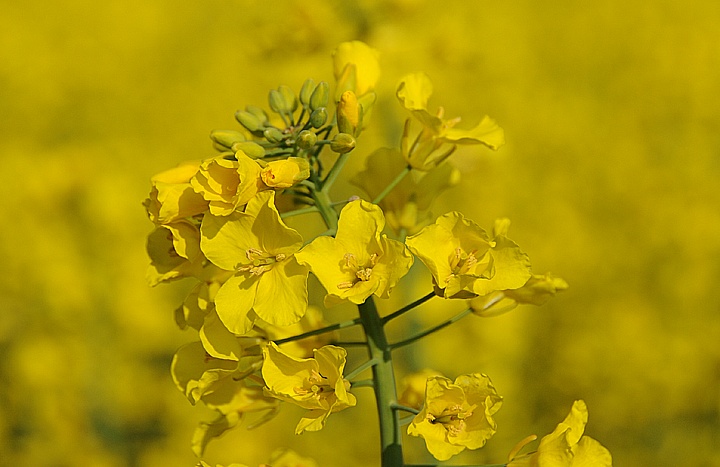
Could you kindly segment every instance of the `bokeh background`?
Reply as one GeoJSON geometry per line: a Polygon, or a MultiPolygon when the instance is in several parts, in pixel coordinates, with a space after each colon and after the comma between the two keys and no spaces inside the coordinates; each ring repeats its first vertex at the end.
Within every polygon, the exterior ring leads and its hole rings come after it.
{"type": "MultiPolygon", "coordinates": [[[[720,466],[720,188],[720,2],[602,0],[593,2],[367,0],[354,2],[208,0],[189,4],[165,0],[115,2],[8,0],[0,17],[0,214],[5,222],[0,238],[0,465],[47,466],[120,466],[195,465],[189,439],[198,421],[213,418],[207,409],[191,406],[170,380],[169,363],[176,348],[195,337],[176,328],[171,313],[193,284],[183,281],[151,289],[145,284],[145,237],[152,227],[141,205],[149,189],[149,176],[185,160],[211,156],[210,129],[236,129],[233,112],[247,104],[265,104],[267,90],[283,83],[298,89],[305,78],[332,80],[330,53],[340,41],[360,39],[380,50],[383,72],[373,124],[361,139],[351,171],[378,145],[395,145],[404,115],[392,94],[398,79],[407,72],[426,71],[436,85],[431,107],[441,105],[469,126],[488,113],[505,128],[508,144],[499,151],[461,150],[451,160],[464,172],[461,184],[438,198],[435,213],[456,209],[489,228],[496,217],[507,216],[514,221],[509,235],[529,253],[536,273],[551,271],[569,281],[571,288],[542,308],[526,307],[493,319],[470,318],[399,354],[402,372],[429,367],[453,377],[466,372],[487,372],[506,401],[497,416],[499,431],[484,449],[458,456],[453,463],[503,462],[512,446],[528,434],[548,434],[580,397],[591,410],[587,433],[609,447],[617,466],[720,466]]],[[[210,444],[205,457],[211,463],[264,463],[277,445],[291,447],[325,467],[377,465],[374,405],[370,391],[358,389],[361,408],[333,415],[323,432],[292,436],[298,412],[286,409],[279,420],[253,432],[239,429],[210,444]]],[[[463,304],[440,303],[426,306],[392,330],[396,335],[439,320],[463,304]]],[[[428,275],[418,266],[396,300],[415,299],[426,292],[428,275]]],[[[412,438],[406,447],[408,461],[429,462],[422,441],[412,438]]]]}

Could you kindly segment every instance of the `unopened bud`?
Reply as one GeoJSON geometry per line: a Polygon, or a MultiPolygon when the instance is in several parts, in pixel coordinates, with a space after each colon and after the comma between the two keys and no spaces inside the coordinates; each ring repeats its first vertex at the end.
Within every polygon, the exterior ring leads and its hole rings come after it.
{"type": "Polygon", "coordinates": [[[246,106],[246,111],[252,114],[258,118],[263,124],[267,123],[269,119],[268,118],[267,114],[262,108],[255,106],[250,105],[246,106]]]}
{"type": "Polygon", "coordinates": [[[265,129],[263,122],[255,115],[247,111],[236,111],[235,117],[241,125],[253,133],[261,132],[265,129]]]}
{"type": "Polygon", "coordinates": [[[356,95],[351,91],[346,91],[341,96],[337,109],[337,118],[338,132],[345,133],[355,136],[360,125],[361,115],[361,108],[358,103],[356,95]]]}
{"type": "Polygon", "coordinates": [[[296,157],[290,157],[286,159],[269,162],[266,167],[261,170],[261,178],[266,185],[273,188],[287,188],[299,182],[308,178],[310,174],[309,165],[307,159],[296,157]]]}
{"type": "Polygon", "coordinates": [[[256,143],[251,141],[246,141],[242,142],[239,142],[232,145],[232,151],[235,152],[241,151],[249,157],[253,159],[258,159],[264,157],[265,151],[263,147],[256,143]]]}
{"type": "Polygon", "coordinates": [[[297,138],[297,142],[296,143],[299,148],[304,149],[309,149],[313,147],[317,142],[317,135],[311,131],[307,130],[302,130],[299,134],[297,138]]]}
{"type": "Polygon", "coordinates": [[[284,135],[278,128],[274,127],[269,127],[264,130],[263,135],[266,139],[268,141],[272,143],[277,143],[283,140],[284,135]]]}
{"type": "Polygon", "coordinates": [[[269,105],[272,110],[277,113],[283,113],[287,112],[286,104],[284,99],[281,93],[277,90],[273,90],[269,91],[268,100],[269,105]]]}
{"type": "Polygon", "coordinates": [[[356,143],[355,139],[352,135],[345,133],[338,133],[333,139],[330,145],[331,150],[337,153],[343,154],[352,151],[355,147],[356,143]]]}
{"type": "Polygon", "coordinates": [[[312,94],[310,98],[310,109],[315,110],[327,106],[329,99],[329,86],[327,82],[321,81],[316,87],[312,94]]]}
{"type": "Polygon", "coordinates": [[[307,107],[309,104],[311,96],[316,87],[315,83],[313,79],[309,78],[303,84],[300,91],[299,95],[299,99],[303,107],[307,107]]]}
{"type": "Polygon", "coordinates": [[[320,107],[312,111],[309,120],[311,125],[316,129],[322,127],[326,123],[328,119],[328,115],[326,107],[320,107]]]}
{"type": "Polygon", "coordinates": [[[231,130],[215,130],[210,133],[210,138],[216,143],[222,147],[229,149],[237,142],[241,142],[246,140],[245,136],[241,133],[237,131],[231,130]]]}

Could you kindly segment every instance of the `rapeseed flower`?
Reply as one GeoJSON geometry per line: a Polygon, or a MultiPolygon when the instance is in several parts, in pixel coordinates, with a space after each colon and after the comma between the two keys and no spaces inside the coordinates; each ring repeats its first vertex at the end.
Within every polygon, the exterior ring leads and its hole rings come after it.
{"type": "Polygon", "coordinates": [[[301,419],[295,430],[296,435],[306,431],[316,431],[321,430],[330,414],[356,405],[356,399],[354,395],[348,392],[351,384],[343,379],[343,371],[346,360],[345,348],[328,345],[314,351],[314,357],[306,359],[296,358],[280,350],[276,344],[272,342],[263,350],[264,360],[262,368],[262,376],[266,384],[266,393],[281,400],[292,403],[309,410],[301,419]]]}
{"type": "Polygon", "coordinates": [[[496,433],[496,424],[492,416],[501,408],[502,398],[498,394],[487,375],[476,373],[468,375],[461,375],[454,381],[441,376],[429,377],[427,381],[424,406],[420,413],[416,415],[408,428],[408,434],[424,438],[428,450],[436,459],[444,461],[466,449],[477,449],[485,445],[486,441],[496,433]]]}
{"type": "Polygon", "coordinates": [[[491,238],[486,231],[460,213],[453,211],[438,218],[435,223],[424,228],[417,234],[406,238],[406,245],[430,270],[439,295],[449,298],[468,298],[478,295],[486,295],[494,291],[515,289],[524,285],[531,276],[529,257],[515,243],[506,236],[507,222],[501,221],[496,223],[495,235],[491,238]]]}
{"type": "Polygon", "coordinates": [[[385,222],[382,211],[378,206],[363,200],[356,200],[347,204],[340,214],[336,237],[324,236],[318,237],[296,254],[298,262],[309,266],[314,275],[320,280],[327,292],[325,299],[326,306],[330,306],[346,300],[356,304],[361,304],[371,295],[387,298],[391,290],[408,271],[413,262],[413,257],[402,243],[389,239],[381,233],[384,228],[385,222]]]}
{"type": "Polygon", "coordinates": [[[236,272],[220,288],[214,298],[218,316],[227,329],[236,334],[247,334],[252,328],[255,320],[259,318],[272,324],[284,326],[297,322],[303,315],[307,307],[307,281],[308,269],[296,261],[294,254],[302,247],[303,240],[299,233],[284,224],[274,204],[274,191],[262,191],[249,201],[244,212],[236,212],[224,217],[206,215],[201,226],[201,247],[208,259],[221,268],[236,272]]]}

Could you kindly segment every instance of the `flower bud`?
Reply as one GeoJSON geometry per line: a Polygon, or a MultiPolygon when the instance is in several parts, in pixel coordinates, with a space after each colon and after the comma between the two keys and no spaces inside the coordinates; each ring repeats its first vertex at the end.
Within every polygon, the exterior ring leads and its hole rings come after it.
{"type": "Polygon", "coordinates": [[[295,94],[290,87],[284,85],[280,85],[278,89],[283,99],[285,106],[289,113],[293,113],[298,107],[298,100],[295,94]]]}
{"type": "Polygon", "coordinates": [[[310,98],[310,109],[315,110],[327,106],[329,99],[329,86],[327,82],[321,81],[316,87],[312,94],[310,98]]]}
{"type": "Polygon", "coordinates": [[[246,107],[246,111],[252,114],[256,117],[264,124],[266,124],[269,120],[266,112],[261,108],[256,106],[249,105],[247,106],[246,107]]]}
{"type": "Polygon", "coordinates": [[[233,144],[231,148],[233,152],[241,151],[249,157],[253,159],[258,159],[264,157],[265,151],[263,147],[256,143],[251,141],[246,141],[233,144]]]}
{"type": "Polygon", "coordinates": [[[356,143],[355,139],[352,135],[345,133],[338,133],[333,139],[330,145],[331,150],[341,154],[346,153],[352,151],[355,147],[356,143]]]}
{"type": "Polygon", "coordinates": [[[296,157],[290,157],[286,159],[269,162],[266,167],[261,170],[261,178],[266,185],[272,188],[287,188],[299,182],[308,178],[310,174],[309,165],[307,159],[296,157]]]}
{"type": "Polygon", "coordinates": [[[326,107],[320,107],[312,111],[309,120],[313,128],[319,128],[323,126],[327,122],[328,116],[326,107]]]}
{"type": "Polygon", "coordinates": [[[230,147],[237,142],[242,142],[246,140],[245,136],[241,133],[237,131],[231,130],[215,130],[210,133],[210,138],[216,143],[220,146],[226,149],[232,148],[230,147]]]}
{"type": "Polygon", "coordinates": [[[277,143],[283,140],[284,135],[278,128],[274,127],[269,127],[264,130],[263,135],[266,139],[268,141],[272,143],[277,143]]]}
{"type": "Polygon", "coordinates": [[[251,132],[255,133],[264,131],[264,124],[257,116],[252,113],[248,111],[236,111],[235,117],[240,124],[251,132]]]}
{"type": "Polygon", "coordinates": [[[345,133],[352,135],[356,135],[361,122],[361,108],[358,103],[356,95],[351,91],[346,91],[341,96],[337,109],[337,118],[338,132],[345,133]]]}
{"type": "Polygon", "coordinates": [[[269,90],[268,101],[269,105],[272,111],[279,113],[283,113],[287,111],[283,97],[278,90],[269,90]]]}
{"type": "Polygon", "coordinates": [[[299,134],[297,138],[297,142],[296,143],[299,148],[304,149],[310,149],[316,144],[317,140],[317,135],[311,131],[307,130],[302,130],[299,134]]]}
{"type": "Polygon", "coordinates": [[[300,91],[299,97],[300,103],[304,106],[302,107],[307,107],[309,104],[311,96],[316,87],[315,83],[313,79],[309,78],[304,82],[300,91]]]}

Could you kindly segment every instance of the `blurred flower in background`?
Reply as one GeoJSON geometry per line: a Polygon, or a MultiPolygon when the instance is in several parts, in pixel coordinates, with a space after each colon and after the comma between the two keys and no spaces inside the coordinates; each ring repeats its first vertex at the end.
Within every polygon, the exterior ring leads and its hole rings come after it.
{"type": "MultiPolygon", "coordinates": [[[[407,374],[429,367],[449,376],[479,372],[489,374],[505,401],[495,417],[499,430],[482,450],[459,453],[455,463],[497,463],[507,458],[508,448],[530,433],[550,433],[573,402],[583,397],[593,414],[583,432],[609,448],[617,465],[720,465],[716,446],[720,438],[720,290],[716,285],[720,272],[720,112],[720,34],[716,27],[720,4],[706,0],[689,7],[677,0],[654,2],[607,0],[588,5],[562,0],[551,5],[530,3],[397,0],[306,2],[286,0],[269,5],[243,0],[178,5],[174,2],[93,3],[71,0],[48,11],[47,3],[29,0],[4,4],[0,24],[0,154],[5,178],[0,188],[4,226],[0,248],[5,271],[0,278],[0,451],[3,464],[125,466],[196,465],[189,442],[196,425],[213,417],[213,411],[194,410],[174,387],[170,371],[172,356],[189,338],[175,326],[173,313],[190,290],[190,282],[178,281],[163,289],[147,287],[145,241],[151,228],[141,203],[151,188],[149,177],[184,161],[207,159],[215,154],[208,132],[236,125],[232,114],[247,105],[265,104],[268,90],[285,84],[297,90],[306,78],[330,80],[337,73],[328,57],[339,42],[360,39],[380,51],[381,72],[371,122],[348,164],[348,179],[365,168],[365,160],[375,148],[398,146],[407,114],[394,95],[401,77],[423,70],[433,81],[433,102],[441,102],[448,116],[488,113],[505,131],[506,145],[495,153],[463,145],[444,162],[462,174],[458,183],[436,182],[445,190],[433,205],[418,202],[419,217],[407,221],[399,210],[393,222],[406,229],[455,209],[484,226],[504,216],[513,219],[513,237],[533,259],[534,275],[549,268],[573,286],[542,308],[521,305],[512,312],[433,335],[411,352],[399,351],[407,374]]],[[[281,411],[275,426],[230,432],[206,449],[207,463],[259,465],[271,459],[276,446],[284,446],[323,465],[371,466],[378,458],[366,448],[378,441],[372,410],[334,413],[333,431],[291,435],[303,409],[281,411]]],[[[393,299],[411,301],[427,292],[430,274],[417,264],[407,276],[418,281],[416,289],[394,290],[393,299]]],[[[427,303],[415,326],[437,322],[457,310],[444,301],[427,303]]],[[[421,438],[406,438],[408,462],[432,462],[421,438]]],[[[338,197],[362,194],[355,185],[337,183],[338,197]]],[[[357,405],[374,404],[370,392],[357,392],[357,405]]],[[[343,311],[332,311],[323,318],[339,322],[343,311]]],[[[475,128],[481,121],[462,121],[457,128],[475,128]]]]}

